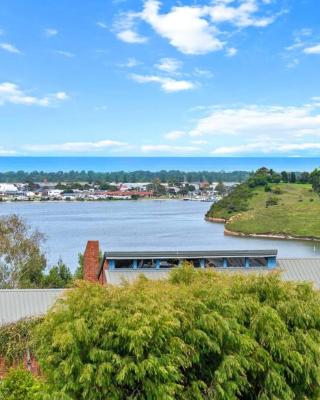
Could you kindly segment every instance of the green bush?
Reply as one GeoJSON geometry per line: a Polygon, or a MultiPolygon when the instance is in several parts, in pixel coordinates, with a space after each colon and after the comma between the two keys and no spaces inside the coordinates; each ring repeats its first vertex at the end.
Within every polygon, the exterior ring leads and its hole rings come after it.
{"type": "Polygon", "coordinates": [[[5,360],[6,366],[11,366],[16,363],[21,361],[26,353],[27,349],[32,352],[32,345],[31,341],[32,331],[36,325],[40,323],[42,317],[38,318],[28,319],[24,319],[14,323],[3,325],[0,328],[0,357],[5,360]]]}
{"type": "Polygon", "coordinates": [[[264,189],[266,193],[267,192],[271,192],[272,190],[272,188],[268,185],[266,185],[264,189]]]}
{"type": "Polygon", "coordinates": [[[185,267],[173,272],[169,281],[149,281],[145,278],[119,287],[107,287],[86,283],[66,293],[64,298],[49,312],[44,321],[37,329],[36,339],[37,355],[44,373],[57,398],[96,400],[123,399],[168,400],[215,399],[219,400],[320,399],[320,295],[307,284],[284,283],[275,273],[264,276],[249,276],[224,274],[185,267]]]}
{"type": "Polygon", "coordinates": [[[279,200],[277,199],[279,198],[277,198],[273,196],[274,197],[269,197],[266,201],[266,207],[278,205],[279,200]]]}
{"type": "Polygon", "coordinates": [[[277,187],[273,188],[272,192],[277,195],[279,195],[283,193],[283,192],[279,186],[275,186],[277,187]]]}
{"type": "Polygon", "coordinates": [[[43,385],[39,379],[35,378],[32,374],[21,367],[22,368],[10,369],[8,373],[5,377],[0,383],[0,400],[38,400],[43,399],[43,385]]]}

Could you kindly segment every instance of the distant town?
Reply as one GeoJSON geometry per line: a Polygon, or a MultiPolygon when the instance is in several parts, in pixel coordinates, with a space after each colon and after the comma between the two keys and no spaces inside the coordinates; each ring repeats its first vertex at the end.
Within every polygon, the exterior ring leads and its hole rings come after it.
{"type": "Polygon", "coordinates": [[[229,193],[239,183],[231,182],[191,182],[162,183],[158,178],[150,182],[143,182],[125,183],[121,182],[99,183],[58,182],[58,183],[48,181],[27,183],[0,183],[0,201],[4,202],[19,201],[93,201],[116,200],[160,199],[179,199],[187,201],[197,201],[216,202],[229,193]]]}

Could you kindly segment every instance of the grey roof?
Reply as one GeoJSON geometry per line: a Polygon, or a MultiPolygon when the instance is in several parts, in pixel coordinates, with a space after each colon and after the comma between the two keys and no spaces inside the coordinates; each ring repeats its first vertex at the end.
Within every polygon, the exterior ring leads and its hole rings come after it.
{"type": "Polygon", "coordinates": [[[273,257],[277,256],[277,250],[272,249],[270,250],[237,250],[229,251],[231,250],[211,251],[128,251],[108,252],[104,253],[104,260],[117,259],[166,259],[170,258],[183,259],[210,258],[233,257],[273,257]]]}
{"type": "Polygon", "coordinates": [[[21,319],[44,315],[62,293],[65,289],[7,289],[5,290],[0,290],[0,325],[2,325],[15,322],[21,319]]]}
{"type": "MultiPolygon", "coordinates": [[[[260,274],[266,274],[275,271],[280,271],[282,279],[287,281],[306,282],[312,282],[316,288],[320,288],[320,258],[300,259],[295,259],[277,259],[278,263],[277,267],[272,269],[260,267],[240,268],[215,268],[216,271],[227,273],[260,274]]],[[[148,279],[163,279],[167,277],[172,268],[164,269],[124,269],[105,270],[107,283],[117,285],[124,280],[131,282],[133,281],[141,274],[145,275],[148,279]]]]}
{"type": "Polygon", "coordinates": [[[288,281],[311,282],[316,286],[314,287],[320,288],[320,258],[299,259],[295,258],[289,259],[278,259],[278,265],[282,272],[282,278],[288,281]]]}

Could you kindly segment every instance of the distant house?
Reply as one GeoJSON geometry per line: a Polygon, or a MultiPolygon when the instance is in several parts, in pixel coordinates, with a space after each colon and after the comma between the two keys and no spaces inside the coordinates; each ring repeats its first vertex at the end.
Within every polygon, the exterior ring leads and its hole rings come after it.
{"type": "Polygon", "coordinates": [[[0,195],[14,195],[19,193],[19,190],[16,185],[12,184],[4,183],[0,183],[0,195]]]}

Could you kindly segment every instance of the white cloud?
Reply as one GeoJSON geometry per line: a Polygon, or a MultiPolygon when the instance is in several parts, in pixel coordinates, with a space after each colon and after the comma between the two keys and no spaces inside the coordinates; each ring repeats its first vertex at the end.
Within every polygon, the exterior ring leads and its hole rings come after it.
{"type": "Polygon", "coordinates": [[[48,37],[52,37],[57,35],[58,34],[58,30],[53,28],[46,28],[45,31],[45,36],[48,37]]]}
{"type": "Polygon", "coordinates": [[[268,142],[258,142],[256,143],[250,143],[242,145],[234,146],[225,146],[219,147],[210,152],[214,155],[222,156],[226,155],[253,154],[261,153],[266,154],[289,153],[295,151],[311,151],[316,154],[320,149],[320,143],[307,142],[305,143],[293,143],[283,144],[268,142]]]}
{"type": "Polygon", "coordinates": [[[319,44],[309,47],[308,47],[303,50],[305,54],[320,54],[320,42],[319,44]]]}
{"type": "Polygon", "coordinates": [[[306,129],[313,134],[320,134],[320,112],[315,103],[301,106],[263,106],[251,105],[238,108],[218,108],[213,110],[209,115],[199,120],[195,127],[190,133],[191,136],[197,136],[212,135],[217,136],[222,135],[243,136],[256,136],[264,134],[272,135],[275,137],[286,135],[292,137],[302,135],[306,132],[306,129]]]}
{"type": "Polygon", "coordinates": [[[207,21],[206,17],[208,14],[205,7],[179,6],[174,7],[167,13],[160,13],[160,9],[161,5],[160,1],[154,0],[147,0],[144,5],[144,8],[141,14],[141,18],[146,22],[161,36],[169,40],[170,44],[175,47],[183,53],[188,54],[205,54],[212,51],[221,50],[224,44],[217,37],[217,29],[207,21]]]}
{"type": "Polygon", "coordinates": [[[149,40],[145,37],[141,36],[136,32],[132,30],[128,29],[126,30],[124,30],[117,33],[117,37],[121,40],[128,43],[141,44],[146,42],[149,40]]]}
{"type": "Polygon", "coordinates": [[[180,70],[182,66],[182,62],[176,59],[172,58],[161,58],[157,64],[154,66],[158,69],[163,72],[165,72],[169,74],[175,74],[180,70]]]}
{"type": "Polygon", "coordinates": [[[183,153],[181,154],[198,152],[200,149],[199,147],[191,146],[181,146],[161,145],[144,145],[141,147],[141,151],[145,153],[155,152],[175,154],[181,153],[183,153]]]}
{"type": "Polygon", "coordinates": [[[53,97],[54,97],[58,100],[68,100],[69,98],[69,96],[64,92],[58,92],[54,94],[53,97]]]}
{"type": "Polygon", "coordinates": [[[132,74],[131,77],[134,80],[139,83],[158,83],[163,91],[167,92],[167,93],[183,91],[190,90],[196,88],[196,86],[193,82],[185,80],[177,80],[172,78],[159,76],[155,75],[144,75],[132,74]]]}
{"type": "Polygon", "coordinates": [[[261,154],[306,154],[319,154],[320,146],[320,103],[318,97],[314,97],[310,103],[294,106],[246,105],[235,107],[221,107],[217,106],[206,110],[206,115],[198,119],[193,129],[189,130],[188,135],[194,139],[193,144],[198,144],[198,139],[204,138],[215,145],[212,151],[214,155],[261,154]]]}
{"type": "Polygon", "coordinates": [[[0,43],[0,48],[5,51],[12,53],[18,54],[22,54],[22,53],[18,48],[13,45],[9,43],[0,43]]]}
{"type": "Polygon", "coordinates": [[[229,57],[233,57],[237,55],[238,51],[236,48],[230,47],[232,48],[228,48],[226,51],[226,55],[229,57]]]}
{"type": "Polygon", "coordinates": [[[29,106],[34,105],[46,107],[53,105],[60,101],[66,100],[70,97],[64,92],[59,92],[44,96],[45,97],[39,97],[31,96],[21,89],[16,84],[9,82],[0,83],[0,106],[7,103],[25,105],[29,106]]]}
{"type": "Polygon", "coordinates": [[[9,150],[1,146],[0,147],[0,156],[6,156],[13,155],[17,154],[17,152],[13,150],[9,150]]]}
{"type": "Polygon", "coordinates": [[[265,27],[269,25],[274,22],[276,16],[273,15],[269,16],[259,16],[255,15],[259,12],[259,6],[257,0],[245,0],[241,2],[239,6],[233,6],[234,1],[227,1],[223,0],[218,2],[210,8],[209,13],[213,21],[217,23],[223,23],[227,22],[232,24],[238,27],[265,27]]]}
{"type": "Polygon", "coordinates": [[[128,58],[128,59],[125,63],[119,64],[118,65],[119,67],[132,68],[136,67],[136,66],[140,65],[140,62],[134,58],[128,58]]]}
{"type": "Polygon", "coordinates": [[[185,136],[187,134],[183,131],[175,130],[177,131],[172,131],[165,134],[164,137],[169,140],[176,140],[181,138],[185,136]]]}
{"type": "Polygon", "coordinates": [[[230,28],[243,28],[252,27],[263,28],[273,23],[277,16],[276,14],[263,14],[261,9],[272,2],[264,0],[243,0],[239,3],[232,0],[220,0],[213,2],[207,2],[207,5],[194,5],[192,6],[180,4],[173,7],[168,12],[161,12],[162,3],[158,0],[145,0],[143,8],[141,12],[130,12],[122,16],[122,20],[118,21],[117,32],[118,30],[118,37],[123,40],[122,36],[131,36],[133,31],[136,36],[136,25],[137,21],[143,21],[152,27],[152,29],[162,37],[168,40],[170,44],[183,53],[188,54],[204,54],[215,51],[218,51],[224,48],[225,42],[220,39],[221,33],[219,29],[219,24],[224,24],[223,30],[225,31],[225,25],[229,23],[230,28]]]}
{"type": "Polygon", "coordinates": [[[72,58],[76,55],[75,54],[67,51],[57,50],[56,49],[55,53],[67,58],[72,58]]]}
{"type": "Polygon", "coordinates": [[[68,142],[60,144],[33,144],[22,146],[25,150],[33,152],[47,153],[54,152],[65,152],[74,153],[96,151],[102,151],[107,149],[111,149],[125,147],[129,144],[123,142],[111,140],[101,140],[103,141],[91,142],[68,142]]]}
{"type": "Polygon", "coordinates": [[[191,144],[197,145],[201,145],[208,144],[208,141],[204,140],[195,140],[191,141],[191,144]]]}
{"type": "Polygon", "coordinates": [[[214,77],[214,73],[209,70],[203,69],[196,67],[193,72],[194,75],[199,77],[202,78],[207,78],[209,79],[214,77]]]}
{"type": "Polygon", "coordinates": [[[97,26],[103,29],[107,29],[108,27],[104,22],[100,21],[99,20],[96,24],[97,26]]]}

